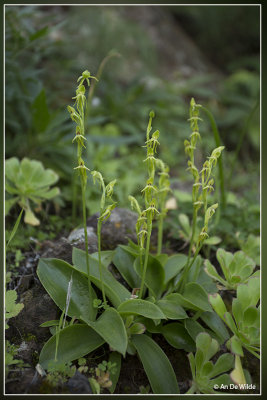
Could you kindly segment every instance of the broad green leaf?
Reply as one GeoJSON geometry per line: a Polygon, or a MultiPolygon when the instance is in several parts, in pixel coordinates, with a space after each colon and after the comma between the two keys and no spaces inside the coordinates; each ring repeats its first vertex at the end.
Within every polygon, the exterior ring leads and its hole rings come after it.
{"type": "Polygon", "coordinates": [[[121,317],[119,313],[115,309],[110,307],[111,308],[106,309],[96,321],[90,321],[87,317],[83,320],[100,335],[110,346],[114,350],[120,352],[124,357],[125,355],[128,341],[125,326],[121,317]]]}
{"type": "Polygon", "coordinates": [[[167,261],[164,266],[165,274],[165,281],[164,283],[165,285],[182,270],[186,263],[187,259],[187,257],[183,254],[176,254],[174,255],[169,257],[167,261]]]}
{"type": "Polygon", "coordinates": [[[235,336],[234,336],[229,340],[229,344],[231,352],[238,356],[242,356],[244,355],[243,352],[242,345],[239,339],[235,336]]]}
{"type": "Polygon", "coordinates": [[[44,190],[41,189],[37,194],[35,197],[40,197],[40,199],[46,199],[48,200],[53,198],[59,194],[60,192],[59,188],[55,187],[50,190],[47,190],[47,188],[44,190]]]}
{"type": "Polygon", "coordinates": [[[217,271],[213,265],[211,264],[209,260],[205,260],[205,269],[204,269],[207,274],[216,280],[217,280],[223,284],[225,287],[227,284],[227,282],[222,278],[220,276],[217,272],[217,271]]]}
{"type": "Polygon", "coordinates": [[[112,382],[112,386],[109,388],[108,389],[110,393],[114,393],[120,375],[121,367],[121,354],[117,352],[111,351],[113,352],[110,352],[109,360],[112,364],[116,363],[116,367],[114,371],[114,368],[110,373],[110,379],[112,382]]]}
{"type": "Polygon", "coordinates": [[[229,270],[232,276],[233,275],[240,275],[241,269],[242,271],[245,267],[248,271],[248,276],[250,275],[255,267],[255,262],[251,259],[242,251],[239,251],[235,253],[233,258],[229,266],[229,270]]]}
{"type": "Polygon", "coordinates": [[[226,312],[224,315],[224,320],[225,322],[232,331],[234,333],[237,335],[238,334],[236,325],[232,316],[229,312],[226,312]]]}
{"type": "Polygon", "coordinates": [[[232,302],[232,312],[236,322],[238,326],[239,327],[240,327],[243,319],[243,311],[242,306],[240,302],[237,298],[234,298],[232,302]]]}
{"type": "Polygon", "coordinates": [[[187,301],[185,302],[187,302],[194,306],[194,309],[204,311],[212,311],[211,307],[208,300],[208,294],[199,284],[192,282],[185,284],[185,289],[183,294],[181,297],[187,301]]]}
{"type": "MultiPolygon", "coordinates": [[[[113,250],[104,250],[106,251],[101,251],[101,263],[107,268],[111,263],[113,258],[114,252],[113,250]]],[[[98,252],[94,252],[96,253],[91,253],[90,255],[98,261],[98,252]]]]}
{"type": "Polygon", "coordinates": [[[210,245],[215,245],[219,244],[222,240],[221,238],[216,236],[212,236],[212,237],[205,239],[205,240],[204,244],[207,245],[207,244],[210,245]]]}
{"type": "MultiPolygon", "coordinates": [[[[59,337],[59,341],[57,357],[58,363],[64,363],[72,361],[84,356],[90,353],[102,345],[104,342],[103,338],[100,336],[92,329],[86,324],[74,324],[67,327],[60,331],[59,337]]],[[[56,344],[56,336],[54,335],[44,345],[40,354],[39,362],[45,370],[47,369],[49,362],[54,360],[55,356],[56,344]]]]}
{"type": "Polygon", "coordinates": [[[10,180],[12,182],[14,182],[19,173],[20,168],[20,164],[18,158],[14,157],[11,158],[6,160],[5,163],[5,174],[6,178],[10,180]]]}
{"type": "Polygon", "coordinates": [[[165,316],[169,319],[183,319],[188,318],[188,317],[185,311],[181,306],[177,305],[175,301],[172,301],[165,298],[163,298],[163,299],[156,302],[156,305],[161,309],[165,316]]]}
{"type": "Polygon", "coordinates": [[[76,270],[71,265],[64,261],[57,259],[53,259],[49,258],[45,259],[41,258],[38,263],[37,274],[43,286],[60,309],[63,310],[66,306],[66,300],[70,282],[72,281],[69,306],[67,314],[71,317],[75,316],[79,319],[80,315],[82,319],[86,318],[88,319],[91,314],[91,319],[95,319],[97,309],[92,308],[92,303],[96,296],[93,290],[93,299],[89,300],[88,286],[88,282],[87,278],[76,270]]]}
{"type": "Polygon", "coordinates": [[[205,355],[203,350],[202,352],[202,349],[198,347],[195,355],[196,369],[197,373],[201,374],[202,367],[205,361],[205,355]]]}
{"type": "Polygon", "coordinates": [[[134,256],[128,251],[120,246],[118,246],[114,254],[113,260],[112,260],[114,264],[122,276],[129,285],[132,288],[136,288],[140,287],[141,278],[140,280],[140,278],[135,271],[133,265],[136,258],[135,256],[134,256]]]}
{"type": "Polygon", "coordinates": [[[205,330],[202,326],[201,324],[191,318],[189,318],[184,321],[185,328],[193,340],[196,341],[197,336],[202,332],[205,332],[205,330]]]}
{"type": "Polygon", "coordinates": [[[141,315],[147,318],[154,319],[167,319],[162,311],[157,305],[145,300],[139,299],[131,299],[129,300],[124,301],[126,302],[121,303],[117,309],[120,314],[126,314],[141,315]]]}
{"type": "Polygon", "coordinates": [[[224,319],[224,314],[227,312],[226,307],[221,297],[218,293],[207,296],[209,297],[209,301],[215,311],[220,317],[220,318],[224,319]]]}
{"type": "Polygon", "coordinates": [[[202,375],[205,376],[205,377],[210,375],[213,369],[213,363],[210,361],[208,361],[204,363],[202,370],[202,375]]]}
{"type": "Polygon", "coordinates": [[[229,281],[230,277],[229,270],[229,266],[233,258],[233,254],[229,252],[227,252],[223,249],[221,248],[219,248],[216,253],[217,260],[218,260],[222,269],[224,275],[227,281],[229,281]]]}
{"type": "Polygon", "coordinates": [[[211,378],[216,377],[216,376],[228,371],[234,367],[234,357],[233,355],[229,353],[224,353],[226,354],[221,355],[216,362],[210,375],[211,378]]]}
{"type": "Polygon", "coordinates": [[[158,322],[159,320],[153,320],[143,317],[137,317],[135,321],[137,321],[145,326],[146,330],[151,333],[161,333],[162,325],[161,323],[156,325],[155,322],[156,321],[158,322]]]}
{"type": "MultiPolygon", "coordinates": [[[[167,254],[163,253],[162,254],[156,255],[155,258],[160,262],[163,267],[165,267],[165,265],[167,262],[169,258],[169,256],[167,254]]],[[[165,279],[166,281],[166,276],[165,279]]],[[[165,273],[166,275],[166,272],[165,273]]]]}
{"type": "MultiPolygon", "coordinates": [[[[163,284],[165,277],[164,269],[163,268],[159,261],[155,258],[149,255],[147,267],[145,280],[145,284],[152,293],[155,298],[159,298],[163,290],[163,284]]],[[[139,257],[135,260],[134,264],[134,268],[137,273],[141,278],[142,276],[142,272],[140,263],[140,259],[139,257]]]]}
{"type": "Polygon", "coordinates": [[[210,360],[206,356],[208,352],[211,345],[212,339],[208,333],[202,332],[198,334],[196,338],[196,345],[197,349],[201,349],[204,355],[205,355],[204,360],[210,360]]]}
{"type": "Polygon", "coordinates": [[[161,329],[161,331],[163,335],[169,344],[175,348],[180,349],[182,349],[188,352],[196,350],[195,349],[195,344],[183,325],[179,323],[174,322],[164,325],[161,329]]]}
{"type": "Polygon", "coordinates": [[[132,337],[132,342],[135,347],[140,358],[154,394],[179,394],[179,389],[176,377],[172,367],[169,360],[165,354],[159,346],[151,338],[144,334],[142,335],[136,335],[132,337]]]}
{"type": "Polygon", "coordinates": [[[200,319],[214,332],[215,332],[216,336],[217,337],[220,344],[224,343],[225,341],[229,339],[229,333],[225,325],[217,314],[213,311],[211,312],[205,312],[200,315],[200,319]]]}
{"type": "Polygon", "coordinates": [[[244,312],[243,318],[243,322],[244,326],[250,326],[254,325],[255,322],[258,316],[258,311],[256,307],[254,306],[249,306],[244,312]]]}
{"type": "MultiPolygon", "coordinates": [[[[106,295],[110,300],[115,307],[120,306],[118,305],[131,297],[131,293],[113,277],[113,275],[102,265],[102,272],[105,290],[106,295]]],[[[86,256],[85,251],[73,247],[72,255],[74,267],[80,271],[86,276],[87,276],[86,256]]],[[[89,255],[90,269],[90,274],[92,282],[101,290],[101,285],[99,269],[98,261],[93,257],[89,255]]]]}
{"type": "Polygon", "coordinates": [[[189,238],[191,234],[191,228],[189,219],[187,215],[185,214],[179,214],[178,218],[181,226],[184,231],[185,232],[187,237],[189,238]]]}

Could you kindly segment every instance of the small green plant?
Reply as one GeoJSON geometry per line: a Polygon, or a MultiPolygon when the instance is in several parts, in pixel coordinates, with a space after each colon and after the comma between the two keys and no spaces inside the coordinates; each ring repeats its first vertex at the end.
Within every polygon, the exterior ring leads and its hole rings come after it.
{"type": "Polygon", "coordinates": [[[88,82],[87,83],[88,87],[90,87],[90,79],[98,80],[93,76],[86,69],[78,79],[79,84],[76,91],[75,102],[74,107],[68,106],[68,110],[70,114],[71,118],[76,124],[76,134],[73,140],[77,142],[77,161],[78,165],[74,168],[79,171],[81,185],[82,197],[83,222],[85,239],[86,257],[87,273],[88,283],[89,297],[90,311],[89,318],[92,319],[94,314],[93,309],[93,297],[90,274],[90,270],[88,248],[88,238],[86,222],[86,201],[85,196],[87,180],[87,170],[90,171],[85,165],[84,161],[82,158],[82,152],[85,147],[85,115],[86,101],[84,81],[88,82]],[[76,105],[76,109],[74,108],[76,105]]]}
{"type": "Polygon", "coordinates": [[[45,378],[48,383],[52,386],[55,387],[63,385],[69,378],[73,377],[76,371],[76,367],[69,362],[65,363],[55,363],[51,362],[48,367],[47,369],[47,373],[45,378]]]}
{"type": "Polygon", "coordinates": [[[50,186],[57,182],[58,176],[55,172],[50,169],[45,169],[40,161],[32,160],[25,158],[20,162],[15,156],[5,161],[5,176],[6,180],[5,185],[6,190],[10,196],[5,203],[5,210],[6,215],[12,207],[17,203],[25,211],[24,222],[33,225],[39,225],[40,222],[32,210],[30,202],[32,202],[39,206],[42,201],[54,198],[59,194],[59,190],[56,186],[50,190],[50,186]]]}
{"type": "Polygon", "coordinates": [[[217,393],[214,389],[218,388],[223,384],[228,386],[232,382],[230,377],[226,372],[234,368],[234,357],[232,354],[228,353],[221,355],[217,360],[215,364],[211,361],[212,357],[218,352],[220,347],[218,342],[214,339],[212,339],[210,335],[206,333],[199,333],[196,339],[196,352],[194,356],[192,352],[188,356],[193,380],[190,388],[187,393],[188,394],[200,393],[207,394],[217,393]]]}
{"type": "Polygon", "coordinates": [[[164,164],[162,160],[158,159],[156,162],[156,166],[160,169],[159,175],[160,175],[158,186],[157,199],[158,197],[159,210],[160,214],[158,216],[158,238],[157,251],[157,255],[160,255],[162,250],[163,228],[163,223],[165,216],[166,218],[167,210],[165,204],[167,195],[170,191],[169,171],[169,167],[165,164],[164,164]]]}
{"type": "Polygon", "coordinates": [[[209,300],[215,311],[228,327],[234,335],[227,341],[227,346],[236,357],[236,366],[234,376],[236,380],[241,376],[242,383],[245,380],[240,359],[238,358],[244,356],[243,347],[259,359],[260,347],[260,308],[258,304],[260,296],[260,278],[256,276],[250,278],[246,284],[240,284],[237,288],[237,297],[233,299],[232,306],[232,314],[228,312],[224,303],[221,297],[218,293],[213,295],[209,295],[209,300]]]}
{"type": "Polygon", "coordinates": [[[212,177],[212,173],[213,169],[216,165],[219,158],[224,147],[221,146],[213,150],[211,155],[204,163],[201,171],[199,171],[195,164],[195,158],[194,154],[196,147],[196,145],[200,137],[198,122],[201,121],[199,114],[200,105],[196,104],[194,99],[192,97],[190,105],[190,117],[189,119],[192,132],[190,141],[186,140],[184,141],[185,151],[189,158],[188,164],[188,168],[194,178],[194,182],[192,191],[193,211],[193,217],[191,235],[187,263],[183,271],[179,285],[179,290],[182,292],[186,283],[189,271],[201,249],[205,241],[208,237],[208,228],[210,221],[218,206],[218,202],[214,204],[208,208],[208,194],[214,190],[214,180],[212,177]],[[192,251],[195,240],[197,225],[198,212],[203,206],[204,220],[204,224],[198,236],[195,253],[192,259],[191,258],[192,251]]]}
{"type": "Polygon", "coordinates": [[[89,379],[89,381],[93,389],[96,394],[100,394],[101,393],[101,389],[110,389],[112,385],[112,382],[110,378],[112,374],[116,374],[117,370],[116,365],[116,363],[112,363],[111,361],[106,361],[104,360],[103,362],[99,364],[96,368],[92,368],[90,371],[93,376],[89,379]]]}
{"type": "MultiPolygon", "coordinates": [[[[24,305],[23,303],[16,303],[17,297],[17,292],[14,290],[9,290],[5,292],[5,308],[6,312],[5,313],[5,318],[7,322],[9,319],[14,317],[18,315],[22,309],[23,309],[24,305]]],[[[8,329],[9,327],[6,321],[6,325],[5,328],[8,329]]]]}
{"type": "MultiPolygon", "coordinates": [[[[166,165],[156,158],[156,149],[159,144],[159,130],[151,134],[154,112],[150,112],[146,133],[146,164],[149,177],[143,190],[145,206],[141,208],[134,196],[129,197],[133,208],[137,211],[138,216],[136,225],[137,245],[130,241],[128,245],[121,245],[113,252],[101,251],[101,224],[110,215],[115,203],[105,204],[111,198],[115,181],[105,185],[102,175],[97,171],[92,171],[93,178],[99,182],[102,190],[97,231],[98,235],[98,253],[88,254],[88,239],[85,233],[85,251],[73,247],[72,256],[72,265],[59,259],[39,259],[37,271],[38,277],[50,296],[62,311],[60,321],[49,321],[52,336],[45,344],[41,352],[39,362],[43,369],[47,369],[52,359],[57,364],[67,363],[85,356],[106,343],[110,349],[109,361],[98,366],[92,373],[91,384],[94,392],[99,394],[102,390],[107,389],[113,394],[120,371],[122,356],[138,354],[148,378],[153,393],[164,394],[179,394],[179,388],[175,374],[169,359],[153,338],[153,333],[162,334],[168,343],[175,348],[191,352],[195,352],[198,333],[210,334],[211,347],[218,351],[218,343],[232,343],[224,323],[212,308],[208,295],[218,290],[212,279],[203,269],[204,261],[199,253],[208,237],[209,223],[219,204],[209,204],[208,195],[213,189],[214,181],[212,177],[213,170],[223,150],[222,146],[215,149],[204,163],[202,170],[198,171],[194,161],[194,152],[199,136],[198,128],[199,106],[192,99],[190,107],[190,121],[193,132],[190,141],[185,142],[186,153],[189,157],[188,166],[194,178],[193,192],[193,218],[188,256],[179,253],[171,256],[162,253],[162,236],[160,232],[158,239],[157,255],[150,254],[152,227],[154,217],[160,215],[157,206],[164,217],[166,195],[169,189],[169,179],[166,165]],[[107,268],[112,261],[127,285],[121,284],[107,268]],[[197,231],[198,212],[202,209],[203,213],[201,230],[197,231]],[[108,362],[118,365],[116,374],[110,370],[108,362]],[[158,188],[155,177],[157,167],[161,172],[158,188]],[[94,290],[95,285],[102,293],[102,298],[98,298],[94,290]],[[72,319],[69,324],[67,318],[72,319]]],[[[85,145],[84,126],[85,105],[86,103],[84,81],[90,78],[89,72],[85,71],[79,79],[79,84],[76,94],[74,107],[68,107],[71,117],[76,123],[76,135],[74,139],[78,144],[78,169],[80,173],[82,189],[84,230],[86,231],[85,192],[87,180],[87,168],[82,158],[82,149],[85,145]]],[[[194,370],[196,383],[192,391],[205,391],[209,382],[203,381],[200,370],[194,370]]],[[[210,369],[212,354],[204,354],[206,368],[210,369]]],[[[83,360],[78,368],[87,368],[83,360]]],[[[234,374],[239,365],[237,357],[234,374]]],[[[158,226],[162,232],[162,218],[158,226]]],[[[258,333],[249,332],[255,335],[255,339],[258,333]]]]}
{"type": "Polygon", "coordinates": [[[5,340],[5,371],[6,377],[10,371],[10,366],[14,366],[15,365],[19,368],[23,368],[27,366],[22,359],[14,358],[19,356],[18,355],[19,346],[12,344],[7,340],[5,340]]]}
{"type": "Polygon", "coordinates": [[[102,190],[102,194],[100,204],[100,211],[97,226],[98,248],[98,257],[100,277],[101,283],[101,287],[103,299],[103,308],[107,307],[107,303],[104,286],[102,273],[101,250],[101,233],[102,223],[107,220],[110,216],[111,212],[115,207],[116,203],[112,202],[110,205],[106,205],[106,202],[108,199],[112,201],[113,190],[116,183],[116,180],[111,181],[106,187],[104,180],[101,173],[97,171],[92,171],[91,173],[93,177],[94,182],[99,181],[100,186],[102,190]]]}
{"type": "Polygon", "coordinates": [[[140,262],[142,273],[141,283],[139,297],[142,298],[144,289],[149,254],[153,220],[155,214],[159,214],[159,212],[156,208],[156,195],[158,190],[154,184],[154,180],[157,160],[155,157],[156,149],[159,142],[158,140],[159,136],[159,132],[157,129],[150,138],[150,133],[152,129],[152,120],[155,115],[152,110],[149,115],[149,120],[146,132],[146,142],[147,156],[144,162],[147,162],[148,177],[146,185],[142,191],[144,193],[145,201],[145,210],[142,211],[136,199],[129,195],[129,199],[133,208],[135,208],[138,213],[138,219],[136,224],[136,228],[138,240],[138,244],[140,248],[140,262]],[[144,255],[144,262],[143,259],[143,253],[144,255]]]}
{"type": "Polygon", "coordinates": [[[216,255],[224,275],[225,280],[219,275],[215,267],[211,264],[209,260],[205,260],[205,270],[207,274],[217,281],[223,285],[223,287],[229,290],[236,290],[239,284],[247,283],[250,278],[259,274],[259,270],[252,275],[254,269],[256,265],[254,261],[250,258],[242,251],[238,251],[233,254],[222,249],[218,249],[216,255]]]}

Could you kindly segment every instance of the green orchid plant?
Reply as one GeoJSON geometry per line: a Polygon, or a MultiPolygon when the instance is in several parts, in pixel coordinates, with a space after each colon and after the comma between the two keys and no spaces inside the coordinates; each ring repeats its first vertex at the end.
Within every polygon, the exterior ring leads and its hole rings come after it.
{"type": "MultiPolygon", "coordinates": [[[[222,145],[215,149],[205,162],[200,173],[194,163],[194,152],[198,136],[199,106],[192,99],[190,107],[190,121],[193,131],[190,142],[185,143],[186,153],[189,157],[188,166],[194,178],[193,191],[193,204],[194,210],[189,251],[189,255],[177,254],[170,256],[162,253],[162,229],[163,219],[166,214],[165,201],[170,186],[167,165],[156,157],[156,151],[159,144],[159,130],[152,132],[152,121],[155,116],[154,112],[150,111],[146,134],[146,156],[145,160],[148,176],[142,192],[144,196],[143,208],[134,197],[130,196],[131,205],[137,213],[136,233],[137,237],[137,244],[130,241],[128,245],[120,245],[113,251],[101,251],[101,224],[110,216],[115,203],[111,200],[116,180],[106,185],[102,174],[96,170],[91,172],[93,179],[99,182],[102,193],[97,227],[98,241],[98,252],[89,255],[88,248],[85,199],[88,169],[82,157],[82,152],[86,139],[85,135],[86,93],[84,83],[90,86],[91,73],[84,71],[78,82],[74,106],[67,107],[72,119],[76,125],[76,133],[73,140],[77,143],[77,167],[81,180],[83,218],[85,237],[85,251],[73,247],[72,256],[72,265],[62,260],[48,258],[39,260],[37,274],[42,284],[62,312],[59,321],[46,322],[44,326],[53,327],[52,336],[45,344],[40,354],[39,363],[46,370],[50,363],[67,363],[85,356],[106,343],[109,347],[111,360],[116,361],[118,378],[122,357],[135,354],[139,356],[153,392],[159,394],[179,394],[179,388],[173,368],[168,358],[153,338],[153,334],[161,334],[172,347],[190,352],[197,350],[200,355],[199,342],[201,337],[207,338],[213,349],[218,350],[216,343],[232,342],[223,320],[211,303],[209,295],[218,291],[212,279],[204,270],[204,261],[199,253],[207,238],[210,221],[219,204],[208,205],[208,195],[213,189],[212,172],[223,149],[222,145]],[[156,256],[151,254],[151,239],[153,220],[158,217],[159,236],[156,256]],[[203,225],[197,237],[195,253],[193,247],[196,238],[196,223],[199,210],[203,211],[203,225]],[[120,284],[108,267],[111,261],[127,285],[120,284]],[[156,176],[157,169],[160,172],[158,186],[156,176]]],[[[208,380],[201,384],[202,377],[197,366],[193,375],[195,382],[194,390],[201,390],[210,384],[208,380]]],[[[212,375],[210,364],[211,353],[207,351],[205,362],[211,380],[218,375],[212,375]]]]}

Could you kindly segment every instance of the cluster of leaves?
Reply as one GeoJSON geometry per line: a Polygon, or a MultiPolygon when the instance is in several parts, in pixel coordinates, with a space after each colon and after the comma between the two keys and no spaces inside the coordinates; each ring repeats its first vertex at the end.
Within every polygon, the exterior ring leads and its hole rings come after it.
{"type": "Polygon", "coordinates": [[[53,171],[49,169],[45,170],[41,162],[24,158],[20,163],[17,158],[13,157],[5,161],[5,175],[6,179],[5,186],[7,192],[11,196],[6,200],[5,207],[6,215],[9,211],[16,203],[25,211],[24,222],[34,226],[40,224],[40,222],[32,210],[30,205],[30,201],[39,206],[43,200],[51,199],[59,194],[59,190],[57,187],[50,190],[50,186],[54,184],[58,179],[58,175],[53,171]]]}
{"type": "MultiPolygon", "coordinates": [[[[237,333],[229,317],[222,316],[214,305],[214,300],[219,294],[214,295],[218,290],[212,279],[204,270],[204,260],[198,254],[200,246],[207,239],[208,223],[218,205],[207,207],[207,194],[213,183],[210,176],[213,167],[220,155],[222,148],[215,149],[204,165],[200,184],[198,171],[194,164],[193,152],[196,143],[185,142],[186,150],[190,157],[189,168],[193,175],[195,183],[193,187],[193,207],[195,213],[204,204],[204,226],[198,236],[197,247],[192,258],[193,245],[192,236],[189,256],[178,254],[170,256],[161,253],[153,257],[149,252],[149,240],[152,228],[152,220],[156,213],[156,198],[157,190],[154,183],[155,168],[156,164],[155,151],[159,135],[158,130],[150,137],[152,119],[154,115],[150,114],[146,138],[148,177],[144,191],[146,208],[143,212],[136,200],[131,198],[139,215],[136,227],[137,231],[138,244],[130,243],[126,246],[121,245],[113,252],[99,252],[92,255],[73,247],[73,265],[57,259],[40,259],[37,271],[38,277],[49,294],[65,315],[73,319],[78,317],[79,323],[72,323],[66,326],[59,321],[56,332],[43,347],[39,361],[44,369],[52,359],[59,363],[71,361],[88,354],[106,342],[120,365],[121,356],[138,353],[154,393],[179,393],[179,387],[172,367],[168,358],[150,335],[160,334],[175,348],[193,352],[197,350],[195,363],[193,356],[189,355],[193,378],[191,392],[210,393],[212,383],[231,379],[222,374],[234,367],[234,358],[227,355],[219,359],[215,366],[209,360],[218,351],[219,345],[227,341],[232,352],[238,357],[244,355],[236,352],[237,342],[243,340],[247,349],[254,352],[257,330],[249,329],[249,334],[254,336],[249,344],[247,337],[247,324],[245,323],[242,333],[237,333]],[[108,269],[111,260],[132,291],[130,291],[117,281],[108,269]],[[99,307],[99,300],[92,286],[88,303],[88,274],[90,274],[90,282],[102,291],[105,307],[99,307]],[[233,330],[234,336],[230,337],[224,323],[233,330]],[[202,345],[211,351],[200,350],[202,345]],[[94,305],[93,312],[90,304],[91,300],[94,305]],[[199,195],[199,185],[203,189],[199,195]]],[[[249,272],[245,265],[239,269],[238,255],[226,258],[226,268],[227,282],[238,284],[239,292],[243,282],[254,282],[250,275],[254,269],[249,263],[249,272]],[[232,278],[243,271],[239,279],[232,278]],[[229,269],[232,273],[227,275],[229,269]]],[[[111,385],[107,373],[107,364],[104,369],[98,368],[93,381],[96,393],[100,393],[101,384],[106,387],[111,385]]],[[[195,140],[198,133],[196,107],[195,103],[191,102],[191,118],[193,133],[190,140],[195,140]]],[[[104,198],[107,188],[100,179],[103,191],[99,221],[105,213],[104,198]]],[[[232,372],[233,379],[243,382],[241,377],[242,367],[232,372]]],[[[254,313],[250,310],[240,317],[239,324],[247,313],[254,313]]],[[[259,319],[257,310],[257,318],[250,322],[255,325],[259,319]]],[[[97,233],[101,237],[101,229],[97,233]]]]}

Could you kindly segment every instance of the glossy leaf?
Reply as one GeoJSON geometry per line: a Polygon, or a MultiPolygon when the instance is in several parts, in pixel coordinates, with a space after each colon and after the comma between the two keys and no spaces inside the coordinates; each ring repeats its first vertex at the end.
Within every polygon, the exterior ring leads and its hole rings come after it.
{"type": "Polygon", "coordinates": [[[221,297],[218,293],[210,295],[209,296],[209,301],[212,306],[217,314],[221,317],[220,318],[224,319],[224,314],[227,312],[226,307],[221,297]]]}
{"type": "Polygon", "coordinates": [[[131,288],[135,288],[140,287],[141,278],[140,280],[140,278],[135,271],[133,265],[136,258],[136,257],[131,254],[131,253],[121,246],[118,246],[114,254],[113,258],[113,262],[116,267],[122,276],[129,285],[131,288]]]}
{"type": "MultiPolygon", "coordinates": [[[[75,360],[88,354],[96,349],[101,346],[104,342],[103,338],[96,333],[95,331],[85,324],[74,324],[67,327],[60,331],[59,340],[58,350],[57,355],[57,360],[59,364],[69,362],[75,360]]],[[[40,354],[39,362],[45,370],[47,369],[49,362],[54,360],[55,355],[56,343],[56,336],[54,335],[46,342],[40,354]]]]}
{"type": "MultiPolygon", "coordinates": [[[[155,298],[159,298],[163,290],[163,284],[165,277],[164,269],[163,268],[159,261],[155,258],[149,255],[148,260],[147,269],[146,273],[145,284],[149,289],[152,293],[155,298]]],[[[134,266],[135,270],[139,276],[140,278],[142,275],[140,261],[139,257],[134,261],[134,266]]]]}
{"type": "Polygon", "coordinates": [[[115,309],[110,307],[104,311],[98,319],[94,322],[89,320],[90,319],[85,319],[85,322],[92,328],[109,344],[112,349],[117,351],[123,355],[125,355],[128,341],[125,326],[121,317],[119,313],[115,309]]]}
{"type": "MultiPolygon", "coordinates": [[[[115,307],[118,307],[120,303],[131,297],[131,293],[113,277],[113,276],[103,265],[102,268],[103,279],[104,283],[106,296],[107,296],[115,307]]],[[[74,247],[72,255],[74,267],[81,271],[86,277],[87,275],[86,256],[85,251],[78,249],[74,247]]],[[[92,282],[101,290],[101,284],[99,270],[98,261],[93,257],[89,255],[90,265],[90,274],[92,282]]]]}
{"type": "Polygon", "coordinates": [[[161,329],[161,331],[164,337],[171,346],[178,349],[182,349],[188,352],[196,350],[195,349],[195,344],[194,342],[183,325],[179,323],[174,322],[164,325],[161,329]]]}
{"type": "Polygon", "coordinates": [[[159,346],[155,342],[155,341],[146,335],[136,335],[132,337],[132,342],[135,347],[140,358],[154,394],[179,394],[179,389],[176,377],[172,367],[169,360],[165,354],[159,346]]]}
{"type": "Polygon", "coordinates": [[[180,306],[174,301],[168,300],[170,299],[163,298],[163,299],[156,302],[156,305],[161,309],[165,316],[169,319],[175,319],[173,320],[180,319],[184,319],[188,317],[184,309],[180,306]]]}
{"type": "Polygon", "coordinates": [[[205,312],[200,315],[200,318],[216,335],[220,344],[224,343],[225,341],[229,339],[229,333],[225,325],[217,314],[213,311],[211,312],[205,312]]]}
{"type": "Polygon", "coordinates": [[[216,362],[210,375],[211,378],[215,377],[227,371],[228,371],[234,367],[234,357],[233,355],[229,353],[224,353],[226,354],[221,355],[216,362]]]}
{"type": "Polygon", "coordinates": [[[128,314],[139,315],[152,319],[167,319],[162,311],[157,305],[145,300],[139,299],[130,299],[120,304],[118,308],[117,309],[120,314],[128,314]]]}
{"type": "Polygon", "coordinates": [[[164,266],[165,274],[165,279],[164,283],[165,285],[182,270],[186,263],[187,259],[187,257],[183,254],[176,254],[174,255],[169,257],[167,261],[164,266]]]}
{"type": "Polygon", "coordinates": [[[184,321],[185,328],[193,340],[196,341],[197,336],[202,332],[205,332],[205,330],[203,326],[201,324],[194,320],[190,318],[189,318],[184,321]]]}
{"type": "MultiPolygon", "coordinates": [[[[211,307],[208,300],[208,296],[205,290],[198,284],[194,282],[190,282],[185,285],[185,289],[183,295],[179,294],[180,293],[175,293],[177,300],[179,299],[180,305],[185,307],[186,308],[194,310],[207,311],[212,311],[211,307]]],[[[170,295],[170,298],[173,298],[173,295],[170,295]]]]}
{"type": "Polygon", "coordinates": [[[49,258],[45,259],[41,258],[38,263],[37,274],[42,284],[51,297],[59,308],[62,310],[66,307],[66,300],[70,281],[72,281],[70,300],[67,314],[71,317],[81,317],[84,321],[84,318],[89,318],[91,312],[92,312],[91,319],[94,320],[98,309],[92,309],[92,303],[96,296],[93,290],[93,299],[91,299],[91,306],[90,303],[88,288],[88,282],[87,277],[78,272],[73,266],[62,260],[49,258]]]}

